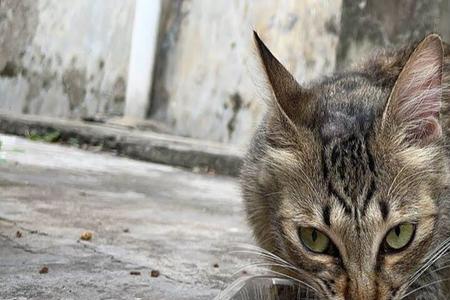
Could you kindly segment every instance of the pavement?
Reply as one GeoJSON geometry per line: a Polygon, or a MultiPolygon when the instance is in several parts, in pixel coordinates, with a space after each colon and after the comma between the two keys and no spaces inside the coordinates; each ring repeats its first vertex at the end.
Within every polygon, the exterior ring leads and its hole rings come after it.
{"type": "Polygon", "coordinates": [[[225,285],[231,281],[231,275],[249,262],[250,257],[241,257],[231,252],[239,243],[251,243],[249,231],[245,223],[242,203],[236,179],[229,177],[197,174],[166,165],[137,161],[104,153],[93,153],[67,146],[35,142],[15,136],[0,135],[1,146],[0,155],[0,299],[213,299],[225,285]],[[79,238],[86,231],[92,232],[92,238],[89,242],[79,238]]]}

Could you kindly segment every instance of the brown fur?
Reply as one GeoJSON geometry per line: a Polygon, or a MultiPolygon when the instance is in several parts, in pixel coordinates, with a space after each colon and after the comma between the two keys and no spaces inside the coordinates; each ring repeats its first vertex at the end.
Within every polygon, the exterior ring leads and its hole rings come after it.
{"type": "MultiPolygon", "coordinates": [[[[450,236],[449,205],[447,191],[450,181],[448,144],[450,115],[448,111],[450,74],[450,47],[441,44],[440,38],[432,34],[423,41],[398,50],[380,52],[357,68],[301,87],[255,34],[256,43],[273,96],[267,114],[256,133],[249,150],[241,175],[242,188],[249,222],[259,245],[295,266],[295,270],[280,267],[276,269],[306,282],[317,290],[317,296],[326,299],[397,299],[432,280],[446,279],[444,272],[430,272],[445,263],[445,257],[436,261],[412,286],[407,286],[408,278],[426,262],[426,257],[450,236]],[[398,253],[384,254],[380,248],[387,231],[396,225],[405,222],[417,223],[416,234],[410,246],[398,253]],[[316,228],[327,235],[339,251],[338,255],[314,254],[303,247],[298,237],[299,226],[316,228]],[[421,89],[431,90],[433,86],[439,93],[419,93],[418,100],[412,101],[410,95],[421,89]],[[423,84],[409,88],[418,75],[423,77],[423,84]],[[435,69],[427,73],[425,66],[434,65],[435,69]]],[[[443,283],[435,283],[410,295],[427,299],[445,299],[448,294],[443,283]]]]}

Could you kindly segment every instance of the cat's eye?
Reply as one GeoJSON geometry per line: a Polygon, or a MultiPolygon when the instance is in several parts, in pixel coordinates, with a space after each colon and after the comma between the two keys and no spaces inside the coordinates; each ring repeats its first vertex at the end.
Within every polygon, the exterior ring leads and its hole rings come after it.
{"type": "Polygon", "coordinates": [[[396,252],[402,250],[408,246],[414,237],[415,231],[415,225],[410,223],[404,223],[396,226],[390,230],[387,234],[385,238],[385,249],[389,252],[396,252]]]}
{"type": "Polygon", "coordinates": [[[330,247],[331,242],[329,238],[325,234],[314,228],[299,227],[299,236],[301,241],[306,248],[313,252],[318,253],[325,253],[330,247]]]}

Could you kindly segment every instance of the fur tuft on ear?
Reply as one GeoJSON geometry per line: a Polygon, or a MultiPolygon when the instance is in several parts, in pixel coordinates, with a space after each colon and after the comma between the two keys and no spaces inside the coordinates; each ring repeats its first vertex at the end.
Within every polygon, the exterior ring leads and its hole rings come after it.
{"type": "Polygon", "coordinates": [[[259,37],[257,33],[254,30],[254,40],[265,72],[276,100],[276,105],[280,108],[281,112],[287,116],[290,121],[297,123],[301,121],[302,109],[300,102],[304,102],[307,97],[306,92],[301,87],[295,79],[289,72],[275,57],[259,37]]]}
{"type": "Polygon", "coordinates": [[[443,48],[442,42],[439,36],[435,34],[430,34],[417,46],[406,63],[397,80],[389,98],[383,116],[382,126],[398,126],[403,129],[408,140],[427,144],[437,139],[443,134],[439,120],[442,98],[442,89],[443,48]]]}

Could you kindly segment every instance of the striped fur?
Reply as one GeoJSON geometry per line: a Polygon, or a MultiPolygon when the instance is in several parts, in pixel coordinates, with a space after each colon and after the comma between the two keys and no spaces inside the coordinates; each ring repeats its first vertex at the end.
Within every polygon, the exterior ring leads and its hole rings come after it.
{"type": "Polygon", "coordinates": [[[448,143],[450,133],[449,120],[450,47],[441,43],[439,36],[431,35],[420,42],[401,49],[379,52],[366,62],[346,72],[330,76],[302,88],[255,34],[256,41],[272,97],[267,113],[254,136],[241,175],[241,183],[249,223],[259,246],[294,266],[298,272],[276,267],[280,271],[295,277],[313,287],[320,299],[417,299],[448,299],[443,295],[449,295],[445,282],[446,277],[445,258],[450,245],[450,230],[448,189],[450,181],[448,143]],[[413,242],[402,252],[392,255],[381,254],[380,245],[389,228],[404,222],[417,223],[417,230],[413,242]],[[340,254],[336,256],[311,254],[301,244],[297,234],[299,226],[316,228],[329,236],[340,254]]]}

